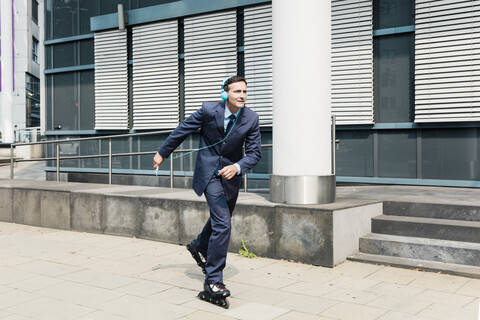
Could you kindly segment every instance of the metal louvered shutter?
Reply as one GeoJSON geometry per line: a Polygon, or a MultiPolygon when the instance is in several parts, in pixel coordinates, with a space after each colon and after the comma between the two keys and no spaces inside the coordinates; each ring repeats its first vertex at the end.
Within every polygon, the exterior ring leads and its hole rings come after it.
{"type": "Polygon", "coordinates": [[[416,8],[415,55],[415,123],[427,122],[480,121],[480,2],[471,0],[428,1],[424,0],[417,0],[415,4],[416,8]]]}
{"type": "Polygon", "coordinates": [[[219,13],[203,15],[184,19],[184,27],[185,75],[185,117],[189,116],[197,109],[201,107],[201,103],[205,101],[220,101],[220,89],[222,81],[228,76],[236,75],[237,69],[236,11],[228,11],[219,13]]]}
{"type": "Polygon", "coordinates": [[[248,95],[247,106],[257,112],[261,123],[272,123],[272,9],[271,4],[244,9],[244,22],[245,74],[248,84],[248,95]]]}
{"type": "Polygon", "coordinates": [[[95,130],[110,129],[118,129],[123,130],[128,129],[128,89],[127,46],[127,34],[125,30],[115,30],[111,31],[99,32],[94,34],[95,78],[95,130]]]}
{"type": "Polygon", "coordinates": [[[179,67],[178,60],[178,22],[175,20],[134,27],[132,33],[133,54],[133,129],[156,129],[173,128],[179,123],[179,90],[178,71],[179,67]]]}
{"type": "Polygon", "coordinates": [[[331,98],[332,114],[336,115],[336,121],[338,125],[359,124],[373,124],[373,47],[372,22],[373,12],[371,0],[332,0],[332,41],[331,98]]]}

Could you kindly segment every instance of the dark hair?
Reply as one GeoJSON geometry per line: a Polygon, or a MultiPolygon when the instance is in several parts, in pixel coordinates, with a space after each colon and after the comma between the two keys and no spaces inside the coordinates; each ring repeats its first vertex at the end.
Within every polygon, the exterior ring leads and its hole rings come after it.
{"type": "Polygon", "coordinates": [[[236,82],[245,82],[243,83],[247,84],[247,82],[245,78],[241,76],[237,75],[231,77],[225,82],[224,87],[224,91],[228,92],[229,88],[229,85],[236,82]]]}

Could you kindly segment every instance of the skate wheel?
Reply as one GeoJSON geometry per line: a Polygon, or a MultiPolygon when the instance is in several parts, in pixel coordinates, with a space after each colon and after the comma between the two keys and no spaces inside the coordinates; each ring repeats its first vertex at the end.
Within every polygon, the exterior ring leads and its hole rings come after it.
{"type": "Polygon", "coordinates": [[[206,297],[205,293],[203,291],[201,292],[197,295],[197,298],[204,301],[208,300],[206,298],[206,297]]]}
{"type": "Polygon", "coordinates": [[[222,299],[222,304],[220,304],[220,306],[226,309],[229,309],[229,301],[225,299],[222,299]]]}

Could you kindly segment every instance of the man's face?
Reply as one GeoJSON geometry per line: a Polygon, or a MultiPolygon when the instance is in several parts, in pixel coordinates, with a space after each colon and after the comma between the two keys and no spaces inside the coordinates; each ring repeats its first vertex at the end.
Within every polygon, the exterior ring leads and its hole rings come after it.
{"type": "Polygon", "coordinates": [[[228,98],[227,102],[232,106],[238,108],[243,108],[245,104],[247,93],[247,86],[245,82],[241,81],[237,82],[235,82],[229,85],[228,98]]]}

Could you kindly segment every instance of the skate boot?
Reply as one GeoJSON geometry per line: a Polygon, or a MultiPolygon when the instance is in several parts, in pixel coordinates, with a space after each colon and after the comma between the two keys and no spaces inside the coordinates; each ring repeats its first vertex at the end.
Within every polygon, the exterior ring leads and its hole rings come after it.
{"type": "Polygon", "coordinates": [[[192,256],[195,260],[196,261],[198,266],[202,269],[203,274],[206,274],[205,265],[206,267],[206,260],[204,256],[198,251],[196,247],[193,243],[193,240],[191,243],[186,246],[188,251],[190,252],[192,256]]]}
{"type": "Polygon", "coordinates": [[[218,282],[214,284],[204,284],[204,290],[198,294],[198,298],[200,299],[222,307],[228,310],[229,306],[229,302],[226,298],[230,296],[230,292],[223,283],[218,282]]]}

